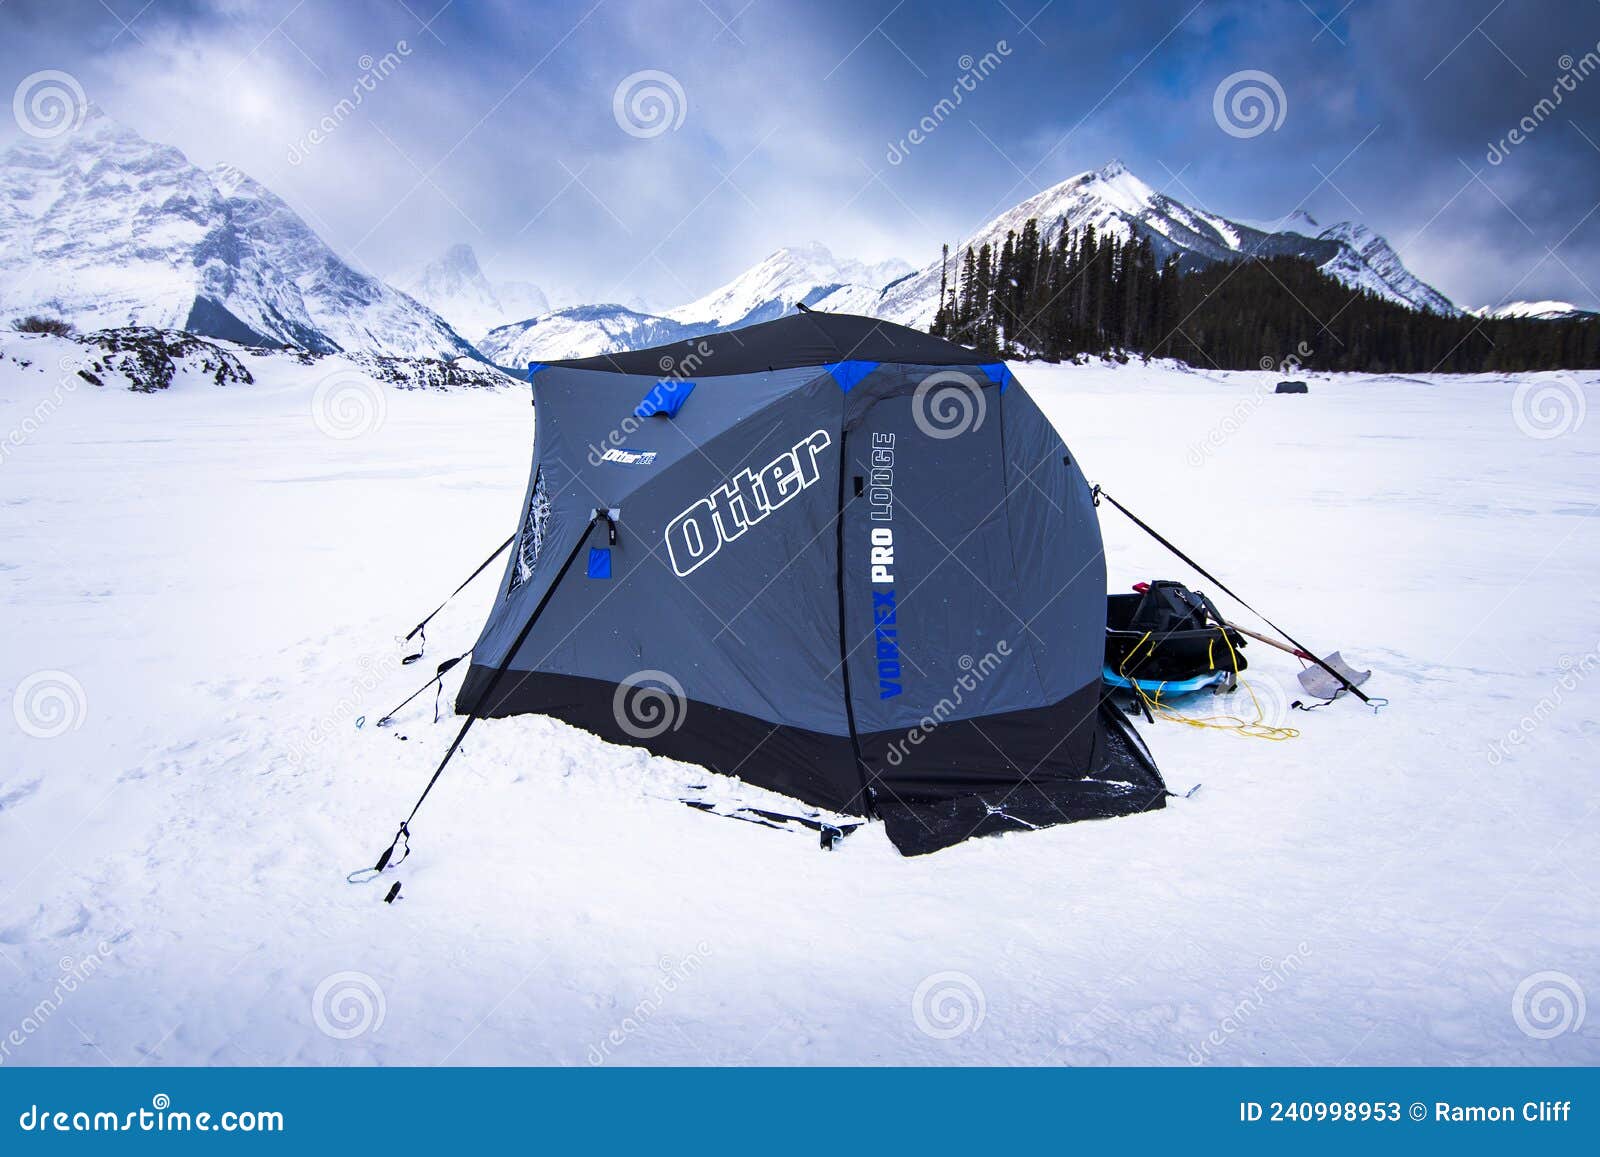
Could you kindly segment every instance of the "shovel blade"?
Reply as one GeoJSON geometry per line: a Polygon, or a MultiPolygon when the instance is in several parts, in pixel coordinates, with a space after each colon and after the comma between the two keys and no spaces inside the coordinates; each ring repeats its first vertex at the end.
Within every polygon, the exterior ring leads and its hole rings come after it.
{"type": "MultiPolygon", "coordinates": [[[[1299,682],[1307,693],[1321,699],[1333,699],[1347,688],[1320,666],[1311,666],[1301,671],[1298,676],[1299,682]]],[[[1350,667],[1342,658],[1341,653],[1336,651],[1322,660],[1351,685],[1358,687],[1370,678],[1372,671],[1358,671],[1350,667]]]]}

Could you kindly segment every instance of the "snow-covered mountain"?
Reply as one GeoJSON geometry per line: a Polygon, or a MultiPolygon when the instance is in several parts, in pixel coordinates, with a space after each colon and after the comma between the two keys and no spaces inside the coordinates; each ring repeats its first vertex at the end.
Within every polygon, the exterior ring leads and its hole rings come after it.
{"type": "Polygon", "coordinates": [[[1474,316],[1497,319],[1568,320],[1600,316],[1592,311],[1585,310],[1565,301],[1546,300],[1542,301],[1516,301],[1493,307],[1487,306],[1471,311],[1474,316]]]}
{"type": "Polygon", "coordinates": [[[1385,239],[1365,226],[1348,221],[1330,226],[1318,235],[1318,240],[1336,243],[1341,247],[1332,258],[1321,263],[1322,270],[1351,287],[1367,291],[1411,307],[1447,316],[1459,315],[1462,311],[1438,291],[1411,274],[1398,255],[1385,239]]]}
{"type": "Polygon", "coordinates": [[[479,343],[483,354],[499,364],[510,366],[640,348],[749,325],[783,316],[797,306],[848,293],[865,302],[875,301],[885,285],[912,272],[911,266],[895,259],[871,265],[837,258],[820,243],[782,248],[731,281],[696,300],[661,314],[651,314],[613,304],[571,307],[493,330],[479,343]]]}
{"type": "Polygon", "coordinates": [[[472,349],[442,318],[415,300],[344,262],[280,197],[229,165],[203,171],[173,147],[151,142],[92,107],[79,130],[51,140],[22,142],[0,156],[0,310],[8,317],[36,312],[61,317],[87,330],[133,325],[181,330],[253,344],[288,344],[320,352],[355,350],[414,356],[457,356],[472,349]]]}
{"type": "Polygon", "coordinates": [[[664,344],[715,331],[718,327],[710,324],[699,328],[686,326],[665,317],[639,312],[616,303],[569,307],[493,330],[479,342],[480,353],[497,365],[518,369],[531,362],[547,362],[664,344]]]}
{"type": "Polygon", "coordinates": [[[477,341],[494,328],[544,314],[550,311],[549,300],[538,286],[526,281],[491,281],[482,270],[475,252],[469,244],[456,244],[449,247],[439,258],[394,278],[394,284],[433,310],[469,340],[477,341]]]}
{"type": "MultiPolygon", "coordinates": [[[[1447,298],[1411,274],[1387,241],[1362,225],[1341,222],[1325,229],[1301,210],[1263,226],[1245,225],[1187,205],[1152,189],[1116,161],[1101,169],[1078,175],[1013,207],[961,242],[952,255],[988,242],[998,249],[1009,230],[1020,233],[1027,219],[1036,219],[1047,239],[1092,225],[1102,235],[1148,238],[1161,261],[1174,254],[1186,270],[1254,255],[1306,257],[1341,282],[1413,308],[1448,315],[1461,313],[1447,298]]],[[[801,303],[828,311],[866,314],[925,329],[937,310],[941,268],[937,260],[917,271],[898,261],[871,267],[839,259],[819,244],[780,249],[732,281],[701,298],[663,314],[651,314],[615,305],[576,306],[495,330],[480,343],[484,354],[503,366],[583,356],[674,341],[779,317],[801,303]]]]}
{"type": "MultiPolygon", "coordinates": [[[[1303,213],[1292,214],[1273,229],[1254,228],[1190,206],[1154,190],[1115,160],[1103,168],[1077,175],[1024,201],[993,219],[953,249],[952,256],[988,242],[998,250],[1009,230],[1020,233],[1027,219],[1037,219],[1041,233],[1052,241],[1063,227],[1076,232],[1092,225],[1098,234],[1148,239],[1160,261],[1175,253],[1186,270],[1249,256],[1303,256],[1317,263],[1325,272],[1344,283],[1410,307],[1450,315],[1460,312],[1448,299],[1410,273],[1384,239],[1362,226],[1344,222],[1317,232],[1316,222],[1303,213]]],[[[846,291],[817,303],[823,309],[866,313],[925,329],[937,311],[941,266],[938,260],[888,287],[873,299],[865,301],[858,292],[846,291]]]]}
{"type": "Polygon", "coordinates": [[[709,323],[720,329],[734,328],[780,317],[799,304],[811,305],[843,287],[857,287],[879,290],[888,283],[913,271],[909,263],[893,260],[869,266],[857,261],[837,259],[823,244],[812,244],[780,249],[738,277],[701,298],[670,311],[664,316],[691,326],[709,323]]]}

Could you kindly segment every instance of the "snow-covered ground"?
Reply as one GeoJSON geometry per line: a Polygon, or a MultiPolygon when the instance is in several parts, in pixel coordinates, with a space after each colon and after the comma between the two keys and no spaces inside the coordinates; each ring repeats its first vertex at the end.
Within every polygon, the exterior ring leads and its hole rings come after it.
{"type": "MultiPolygon", "coordinates": [[[[1312,378],[1309,397],[1266,396],[1273,373],[1206,374],[1169,367],[1017,367],[1094,479],[1198,555],[1281,622],[1375,672],[1369,689],[1393,700],[1378,716],[1349,701],[1309,714],[1285,711],[1296,664],[1260,645],[1249,651],[1257,694],[1300,737],[1278,743],[1163,723],[1143,728],[1172,787],[1203,789],[1156,814],[970,842],[933,856],[902,860],[873,826],[824,855],[813,838],[705,816],[674,801],[703,774],[535,717],[480,724],[420,817],[399,903],[344,876],[374,860],[455,731],[419,701],[392,731],[365,726],[425,678],[424,664],[400,668],[395,638],[455,585],[516,522],[533,428],[525,387],[445,393],[380,388],[329,359],[313,365],[245,355],[257,383],[223,388],[187,379],[158,395],[59,386],[70,342],[6,335],[0,346],[0,607],[0,1064],[735,1063],[1597,1063],[1600,1017],[1577,1025],[1582,993],[1600,994],[1600,787],[1596,783],[1600,422],[1545,439],[1528,435],[1599,377],[1312,378]]],[[[1108,507],[1102,510],[1113,588],[1150,576],[1192,578],[1108,507]]],[[[494,585],[482,580],[433,624],[430,662],[470,645],[494,585]]]]}

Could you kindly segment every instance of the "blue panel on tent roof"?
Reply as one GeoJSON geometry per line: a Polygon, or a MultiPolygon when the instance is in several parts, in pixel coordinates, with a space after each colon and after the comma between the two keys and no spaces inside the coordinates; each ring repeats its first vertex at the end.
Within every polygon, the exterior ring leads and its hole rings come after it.
{"type": "Polygon", "coordinates": [[[665,379],[658,382],[638,405],[634,412],[635,417],[644,418],[659,414],[674,418],[695,387],[695,383],[691,381],[665,379]]]}
{"type": "Polygon", "coordinates": [[[847,360],[827,365],[824,367],[836,380],[842,391],[847,393],[878,367],[878,362],[862,360],[847,360]]]}
{"type": "Polygon", "coordinates": [[[1004,362],[983,365],[979,367],[991,380],[999,384],[1001,388],[1000,392],[1003,393],[1006,387],[1013,378],[1008,366],[1004,362]]]}
{"type": "Polygon", "coordinates": [[[591,579],[610,579],[612,575],[612,568],[611,551],[607,548],[591,548],[588,555],[587,577],[591,579]]]}

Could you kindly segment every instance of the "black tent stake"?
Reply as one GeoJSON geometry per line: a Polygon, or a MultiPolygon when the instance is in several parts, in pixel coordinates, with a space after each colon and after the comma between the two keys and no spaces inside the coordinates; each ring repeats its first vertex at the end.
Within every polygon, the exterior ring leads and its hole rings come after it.
{"type": "MultiPolygon", "coordinates": [[[[385,727],[392,723],[395,715],[430,687],[437,685],[442,689],[442,678],[462,660],[471,654],[470,650],[439,664],[435,675],[400,703],[377,720],[376,727],[385,727]]],[[[438,698],[436,694],[435,715],[435,722],[438,722],[438,698]]]]}
{"type": "Polygon", "coordinates": [[[509,666],[587,540],[598,516],[592,516],[544,594],[491,676],[483,692],[468,710],[466,719],[406,819],[401,824],[394,840],[377,861],[374,871],[381,872],[388,864],[400,840],[409,836],[408,827],[474,723],[483,716],[482,709],[489,700],[509,666]]]}

